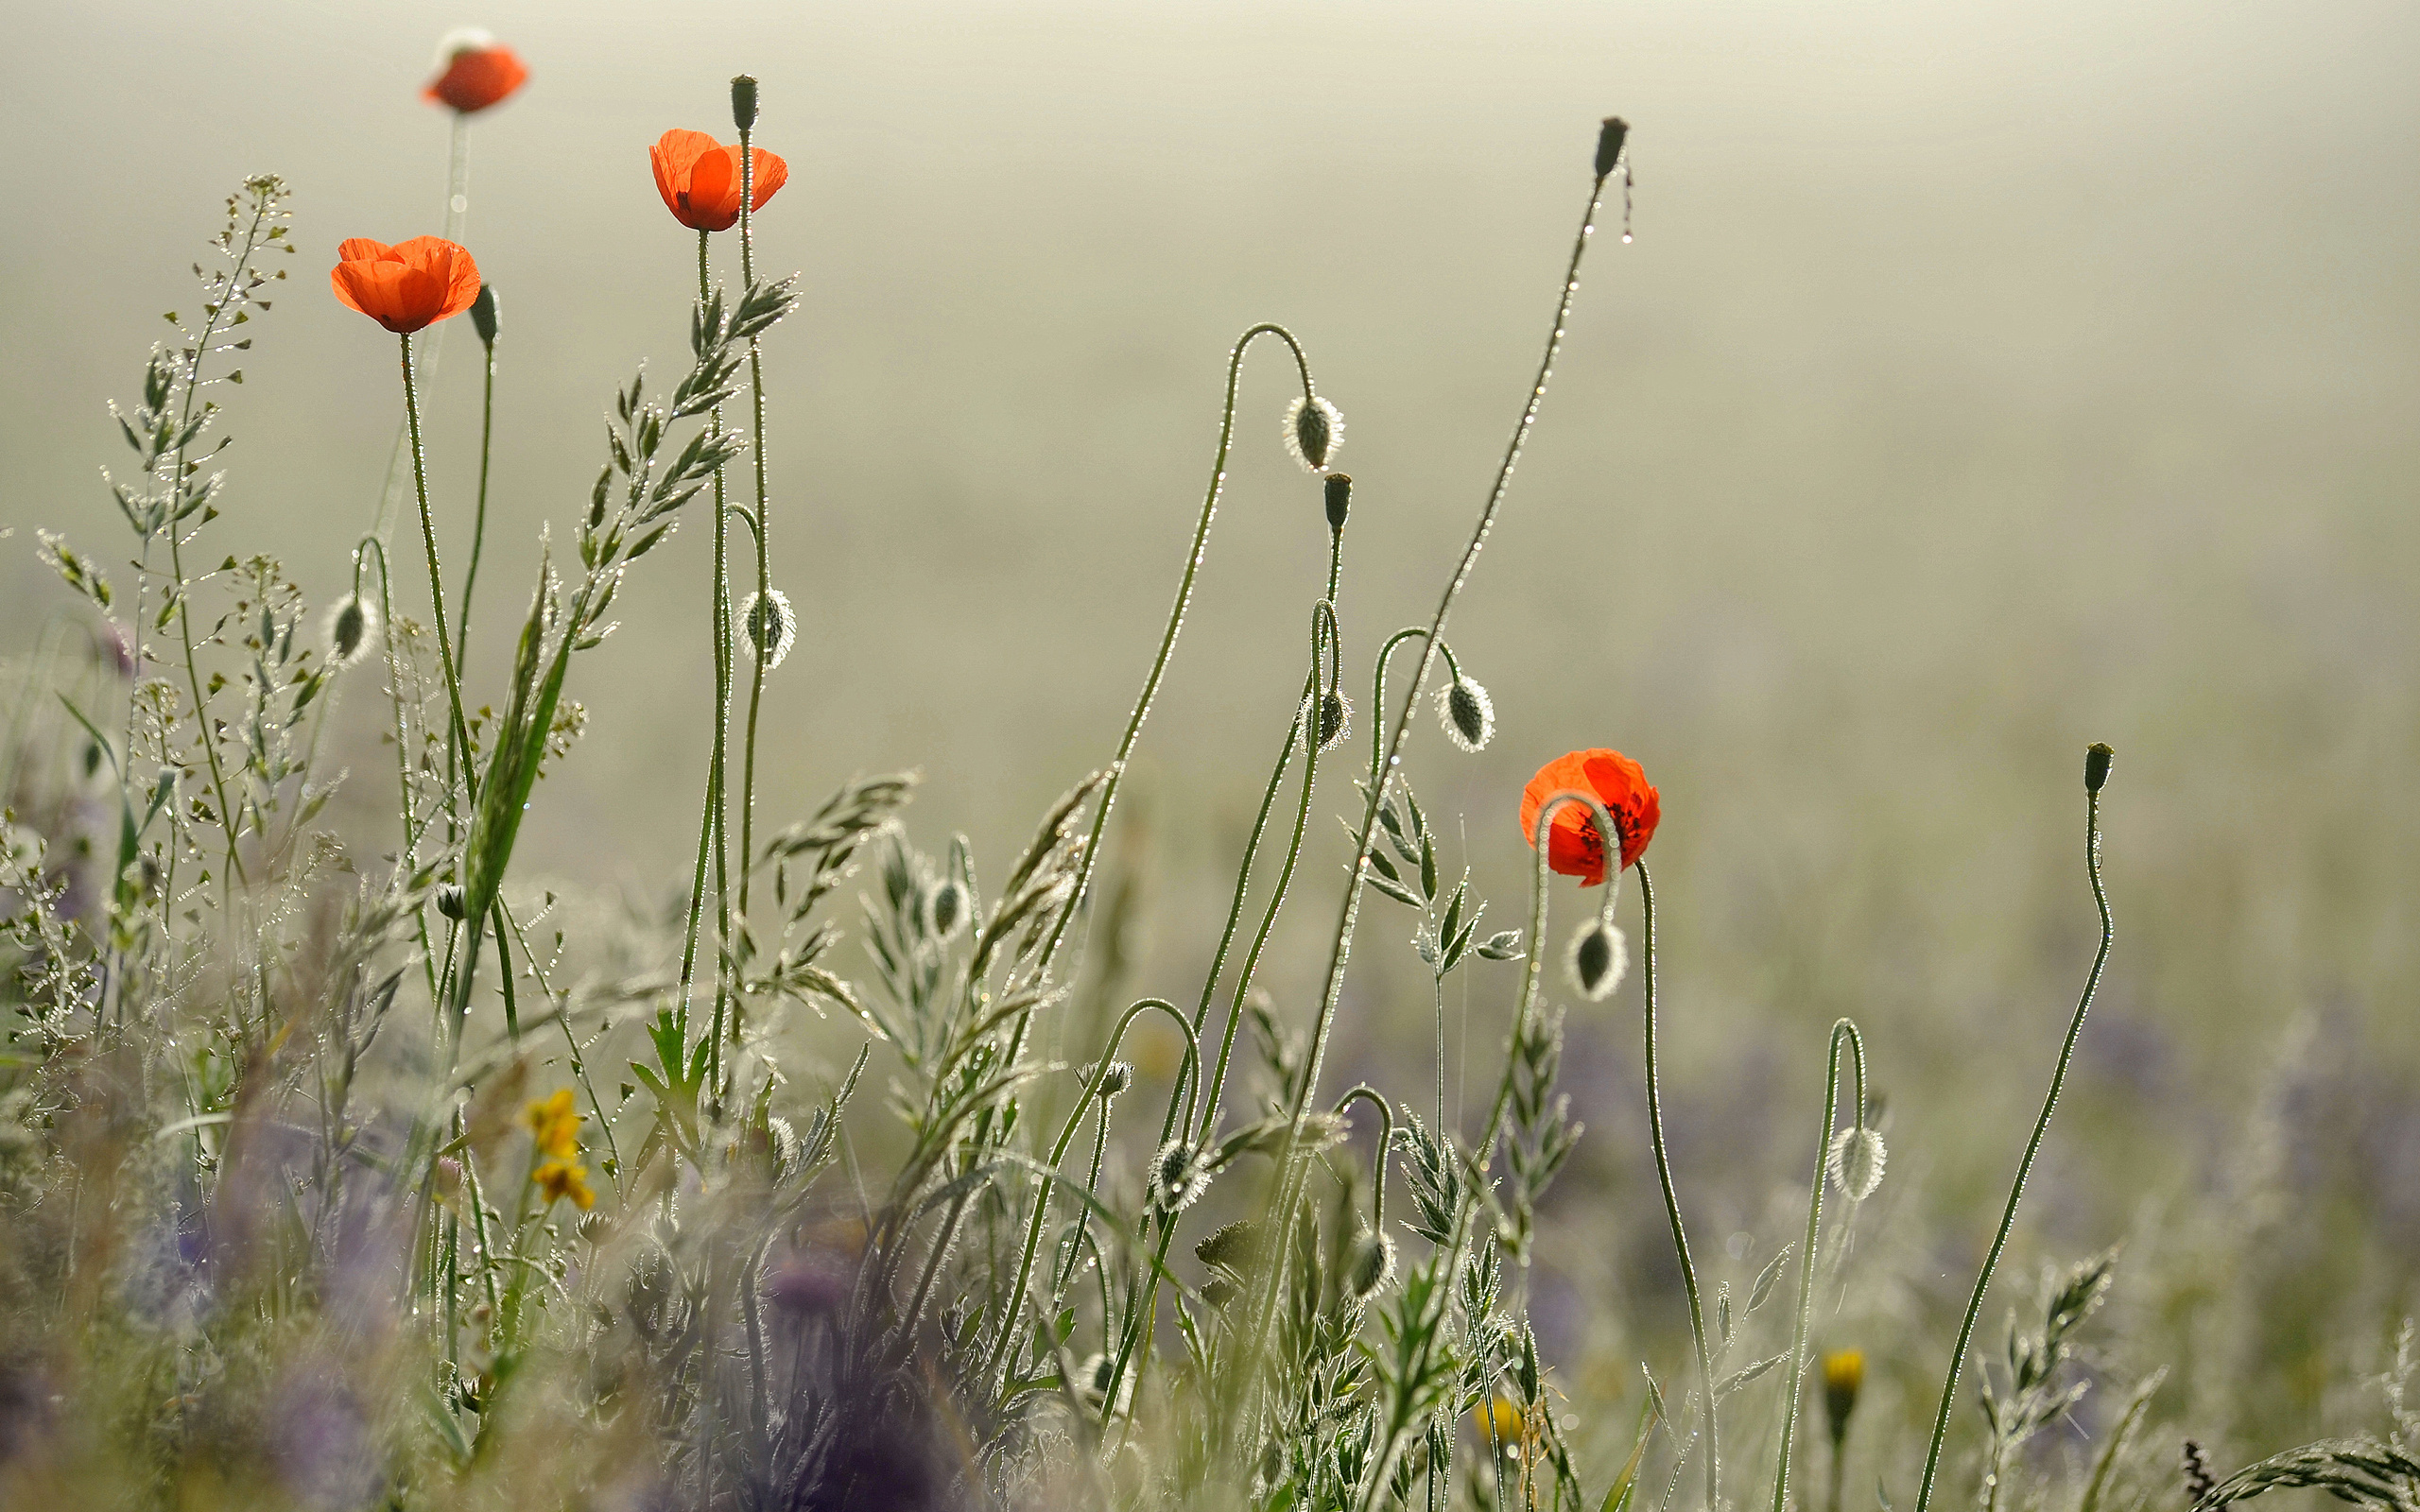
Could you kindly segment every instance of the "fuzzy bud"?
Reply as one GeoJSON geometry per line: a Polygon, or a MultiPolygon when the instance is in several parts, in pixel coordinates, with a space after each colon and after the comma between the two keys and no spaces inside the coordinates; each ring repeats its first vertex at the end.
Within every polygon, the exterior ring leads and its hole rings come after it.
{"type": "Polygon", "coordinates": [[[1629,961],[1626,941],[1620,930],[1599,919],[1588,921],[1574,937],[1566,964],[1572,986],[1588,1001],[1600,1001],[1610,995],[1627,971],[1629,961]]]}
{"type": "Polygon", "coordinates": [[[1494,718],[1492,700],[1484,688],[1476,681],[1457,676],[1437,696],[1440,720],[1451,742],[1466,752],[1478,752],[1492,740],[1494,718]]]}
{"type": "Polygon", "coordinates": [[[947,941],[963,929],[972,912],[965,886],[955,878],[939,881],[924,896],[924,923],[926,934],[935,940],[947,941]]]}
{"type": "Polygon", "coordinates": [[[1332,532],[1341,532],[1345,525],[1349,512],[1352,480],[1349,475],[1340,472],[1329,472],[1324,481],[1325,511],[1332,532]]]}
{"type": "Polygon", "coordinates": [[[1211,1182],[1211,1174],[1202,1150],[1184,1140],[1175,1140],[1163,1146],[1150,1160],[1147,1197],[1153,1208],[1170,1214],[1182,1211],[1201,1196],[1211,1182]]]}
{"type": "Polygon", "coordinates": [[[376,610],[357,593],[337,602],[329,611],[325,630],[331,664],[340,668],[352,665],[365,657],[375,636],[377,622],[376,610]]]}
{"type": "Polygon", "coordinates": [[[1351,701],[1340,691],[1331,690],[1321,695],[1318,701],[1316,732],[1318,747],[1322,752],[1333,749],[1343,742],[1350,730],[1352,712],[1351,701]]]}
{"type": "Polygon", "coordinates": [[[1133,1082],[1134,1069],[1132,1063],[1124,1060],[1113,1060],[1101,1071],[1098,1094],[1105,1101],[1113,1099],[1129,1090],[1133,1082]]]}
{"type": "Polygon", "coordinates": [[[772,590],[765,593],[752,594],[745,604],[741,616],[743,646],[752,657],[761,661],[767,670],[776,669],[788,655],[796,641],[797,620],[789,600],[781,590],[772,590]]]}
{"type": "Polygon", "coordinates": [[[758,82],[752,76],[740,75],[731,80],[731,97],[735,125],[743,135],[752,131],[758,113],[758,82]]]}
{"type": "Polygon", "coordinates": [[[1284,438],[1288,451],[1302,466],[1316,474],[1322,472],[1342,440],[1343,423],[1340,411],[1326,399],[1316,397],[1297,398],[1290,403],[1285,415],[1284,438]]]}
{"type": "Polygon", "coordinates": [[[1842,1130],[1834,1136],[1827,1148],[1825,1165],[1827,1176],[1837,1189],[1851,1200],[1861,1201],[1877,1188],[1888,1155],[1881,1137],[1875,1130],[1860,1126],[1842,1130]]]}
{"type": "Polygon", "coordinates": [[[1610,175],[1618,163],[1624,148],[1628,129],[1627,123],[1619,116],[1610,116],[1603,119],[1595,160],[1595,174],[1600,180],[1610,175]]]}
{"type": "Polygon", "coordinates": [[[1383,1234],[1365,1230],[1356,1237],[1345,1262],[1344,1280],[1355,1300],[1365,1302],[1384,1286],[1392,1277],[1395,1260],[1394,1247],[1391,1238],[1383,1234]]]}
{"type": "Polygon", "coordinates": [[[466,917],[466,895],[464,887],[458,884],[445,884],[437,888],[435,898],[436,907],[441,916],[458,921],[466,917]]]}
{"type": "Polygon", "coordinates": [[[484,346],[493,350],[498,333],[498,305],[496,292],[493,284],[483,284],[469,312],[475,329],[484,346]]]}
{"type": "Polygon", "coordinates": [[[2114,756],[2114,748],[2105,743],[2096,743],[2088,747],[2085,768],[2085,786],[2088,793],[2098,794],[2105,784],[2114,756]]]}

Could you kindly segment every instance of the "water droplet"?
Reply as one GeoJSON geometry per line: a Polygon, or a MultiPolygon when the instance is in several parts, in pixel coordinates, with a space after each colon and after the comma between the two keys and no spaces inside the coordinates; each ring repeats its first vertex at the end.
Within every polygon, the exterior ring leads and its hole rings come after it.
{"type": "Polygon", "coordinates": [[[458,194],[451,197],[450,203],[450,208],[454,214],[458,215],[467,213],[467,196],[458,194]]]}

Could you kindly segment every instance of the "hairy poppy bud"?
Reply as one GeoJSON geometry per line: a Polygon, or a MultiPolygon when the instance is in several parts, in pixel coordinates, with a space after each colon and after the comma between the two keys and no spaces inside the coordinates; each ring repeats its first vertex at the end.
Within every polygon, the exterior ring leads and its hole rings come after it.
{"type": "Polygon", "coordinates": [[[442,917],[457,920],[464,919],[466,911],[466,895],[464,887],[458,884],[444,884],[437,889],[435,899],[436,907],[442,917]]]}
{"type": "Polygon", "coordinates": [[[377,621],[374,609],[357,593],[335,604],[329,611],[325,630],[331,663],[338,668],[353,665],[365,656],[375,635],[377,621]]]}
{"type": "Polygon", "coordinates": [[[1386,1235],[1364,1230],[1355,1240],[1346,1260],[1344,1280],[1356,1301],[1365,1301],[1384,1286],[1392,1276],[1395,1258],[1392,1241],[1386,1235]]]}
{"type": "Polygon", "coordinates": [[[469,313],[475,328],[483,345],[493,349],[498,333],[498,309],[496,293],[493,285],[483,283],[469,313]]]}
{"type": "Polygon", "coordinates": [[[1325,470],[1328,460],[1341,445],[1343,423],[1340,411],[1327,400],[1314,396],[1293,400],[1286,411],[1283,438],[1289,454],[1307,470],[1318,474],[1325,470]]]}
{"type": "Polygon", "coordinates": [[[1842,1438],[1860,1392],[1864,1371],[1864,1360],[1860,1350],[1849,1349],[1827,1352],[1822,1361],[1826,1412],[1832,1436],[1836,1442],[1842,1438]]]}
{"type": "Polygon", "coordinates": [[[1132,1063],[1123,1060],[1112,1060],[1100,1074],[1098,1095],[1105,1101],[1120,1095],[1132,1086],[1134,1074],[1132,1063]]]}
{"type": "Polygon", "coordinates": [[[768,671],[778,667],[788,654],[796,640],[796,616],[786,594],[777,589],[750,596],[742,610],[743,644],[752,657],[761,661],[768,671]]]}
{"type": "Polygon", "coordinates": [[[1465,752],[1476,752],[1483,748],[1493,737],[1493,703],[1484,688],[1473,680],[1457,676],[1437,696],[1440,720],[1450,740],[1465,752]]]}
{"type": "Polygon", "coordinates": [[[2088,747],[2085,768],[2085,785],[2088,793],[2099,793],[2104,786],[2114,755],[2113,747],[2105,743],[2096,743],[2088,747]]]}
{"type": "Polygon", "coordinates": [[[1211,1174],[1201,1150],[1188,1142],[1175,1139],[1161,1148],[1151,1160],[1148,1183],[1148,1199],[1153,1208],[1170,1214],[1182,1211],[1201,1196],[1210,1183],[1211,1174]]]}
{"type": "Polygon", "coordinates": [[[1628,129],[1626,121],[1617,116],[1610,116],[1603,119],[1595,160],[1595,174],[1601,179],[1611,174],[1619,162],[1625,143],[1628,129]]]}
{"type": "Polygon", "coordinates": [[[1836,1188],[1851,1200],[1860,1201],[1871,1194],[1880,1181],[1888,1152],[1877,1131],[1860,1126],[1840,1131],[1828,1144],[1825,1161],[1826,1174],[1836,1188]]]}
{"type": "MultiPolygon", "coordinates": [[[[1316,729],[1313,732],[1318,749],[1323,752],[1334,748],[1344,740],[1350,730],[1352,708],[1350,700],[1340,691],[1331,690],[1318,696],[1316,702],[1316,729]]],[[[1311,706],[1306,703],[1305,713],[1307,724],[1311,715],[1311,706]]]]}
{"type": "Polygon", "coordinates": [[[1352,480],[1349,475],[1339,472],[1329,472],[1324,483],[1326,516],[1333,531],[1340,532],[1344,528],[1349,511],[1352,480]]]}
{"type": "Polygon", "coordinates": [[[1613,991],[1626,972],[1629,962],[1626,941],[1620,930],[1598,919],[1590,921],[1575,936],[1567,960],[1568,974],[1575,988],[1588,1001],[1601,1001],[1613,991]]]}
{"type": "Polygon", "coordinates": [[[731,80],[731,96],[734,119],[736,129],[743,133],[752,131],[758,112],[758,82],[752,76],[740,75],[731,80]]]}
{"type": "Polygon", "coordinates": [[[945,941],[955,936],[965,924],[971,911],[965,886],[954,878],[936,883],[924,896],[924,922],[927,935],[933,938],[945,941]]]}

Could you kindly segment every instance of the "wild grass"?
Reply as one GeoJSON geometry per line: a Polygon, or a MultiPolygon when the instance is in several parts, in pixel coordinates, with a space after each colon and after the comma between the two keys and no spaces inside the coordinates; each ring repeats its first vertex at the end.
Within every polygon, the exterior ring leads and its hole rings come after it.
{"type": "MultiPolygon", "coordinates": [[[[2369,1507],[2420,1506],[2414,1331],[2333,1337],[2318,1356],[2337,1436],[2295,1447],[2221,1422],[2224,1474],[2185,1458],[2179,1422],[2223,1400],[2264,1291],[2219,1255],[2267,1239],[2290,1174],[2253,1159],[2232,1211],[2161,1218],[2018,1301],[2000,1263],[2115,939],[2100,846],[2109,747],[2084,753],[2084,840],[2071,882],[2100,927],[2064,1037],[2045,1008],[2038,1062],[1974,1069],[2047,1090],[1977,1256],[1924,1233],[1870,1086],[1892,1048],[1850,1021],[1783,1055],[1822,1120],[1775,1211],[1789,1238],[1737,1280],[1711,1258],[1668,1141],[1658,995],[1687,963],[1659,959],[1654,882],[1617,862],[1573,928],[1552,918],[1556,817],[1572,811],[1602,857],[1647,841],[1612,793],[1552,786],[1538,796],[1530,896],[1516,924],[1447,867],[1416,787],[1454,756],[1511,736],[1448,638],[1544,404],[1608,190],[1629,191],[1626,126],[1604,122],[1537,368],[1472,526],[1426,615],[1376,648],[1362,761],[1339,606],[1357,523],[1338,407],[1290,330],[1255,324],[1229,351],[1217,446],[1173,600],[1124,728],[1004,860],[915,837],[916,773],[861,776],[758,827],[761,707],[815,667],[779,583],[763,373],[798,291],[757,274],[753,80],[740,80],[736,284],[702,230],[684,366],[616,388],[586,507],[559,524],[514,634],[471,635],[486,510],[431,494],[414,379],[431,354],[406,332],[396,348],[419,556],[366,534],[339,601],[310,606],[226,493],[223,402],[293,248],[285,186],[264,176],[231,199],[192,320],[148,357],[120,425],[134,463],[112,487],[132,541],[125,593],[91,547],[42,541],[84,618],[11,666],[6,759],[9,1057],[0,1078],[0,1486],[9,1505],[769,1507],[1017,1505],[1660,1509],[1802,1503],[2205,1511],[2273,1491],[2320,1490],[2369,1507]],[[1110,821],[1185,625],[1236,448],[1270,440],[1244,401],[1247,353],[1267,342],[1288,356],[1280,434],[1328,527],[1324,590],[1303,609],[1301,660],[1264,673],[1286,717],[1198,995],[1125,997],[1115,954],[1134,887],[1102,882],[1110,821]],[[557,890],[515,867],[521,819],[588,731],[578,695],[631,574],[702,576],[716,713],[695,740],[696,852],[665,868],[679,906],[654,915],[557,890]],[[1584,1131],[1564,1082],[1569,1019],[1624,988],[1635,951],[1643,1129],[1670,1277],[1634,1397],[1555,1361],[1531,1282],[1584,1131]],[[1434,1076],[1392,1093],[1333,1074],[1354,947],[1409,925],[1434,1076]],[[374,719],[393,761],[391,825],[348,841],[320,822],[335,784],[325,731],[341,717],[374,719]],[[2190,1361],[2142,1360],[2156,1323],[2097,1342],[2131,1284],[2158,1301],[2220,1291],[2190,1361]],[[1334,906],[1315,1001],[1287,1007],[1264,988],[1282,914],[1334,906]],[[1353,850],[1340,879],[1303,866],[1319,812],[1340,816],[1353,850]],[[1966,1302],[1953,1332],[1910,1301],[1951,1260],[1966,1302]],[[1129,1034],[1150,1022],[1182,1047],[1165,1075],[1138,1072],[1129,1034]],[[1448,1055],[1447,984],[1476,999],[1482,1032],[1448,1055]],[[667,546],[701,508],[708,552],[667,546]]],[[[471,309],[494,396],[503,307],[489,289],[471,309]]]]}

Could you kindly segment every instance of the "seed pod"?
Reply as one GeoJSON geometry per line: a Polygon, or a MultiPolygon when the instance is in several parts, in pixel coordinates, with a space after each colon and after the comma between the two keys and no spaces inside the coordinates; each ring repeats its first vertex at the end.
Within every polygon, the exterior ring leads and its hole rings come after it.
{"type": "Polygon", "coordinates": [[[1621,158],[1628,129],[1627,123],[1619,116],[1610,116],[1603,119],[1595,159],[1595,174],[1601,180],[1612,173],[1621,158]]]}
{"type": "Polygon", "coordinates": [[[2114,755],[2114,748],[2106,743],[2096,743],[2088,747],[2085,770],[2085,785],[2088,793],[2099,793],[2105,783],[2114,755]]]}
{"type": "Polygon", "coordinates": [[[1861,1201],[1873,1193],[1882,1177],[1887,1152],[1878,1132],[1862,1126],[1841,1130],[1828,1144],[1825,1162],[1826,1174],[1836,1188],[1851,1200],[1861,1201]]]}
{"type": "Polygon", "coordinates": [[[1492,740],[1494,718],[1492,700],[1482,685],[1459,676],[1439,693],[1437,702],[1441,723],[1451,741],[1465,752],[1478,752],[1492,740]]]}
{"type": "Polygon", "coordinates": [[[795,644],[797,620],[789,600],[781,590],[773,590],[767,593],[752,594],[746,602],[741,617],[743,646],[752,658],[760,659],[768,671],[778,667],[795,644]]]}
{"type": "Polygon", "coordinates": [[[758,82],[752,76],[740,75],[731,79],[731,97],[735,125],[739,131],[746,133],[752,130],[758,112],[758,82]]]}
{"type": "Polygon", "coordinates": [[[1349,475],[1340,472],[1329,472],[1324,481],[1325,513],[1333,532],[1340,532],[1344,528],[1349,512],[1352,480],[1349,475]]]}
{"type": "Polygon", "coordinates": [[[1588,1001],[1600,1001],[1609,996],[1626,973],[1629,962],[1626,941],[1621,931],[1599,919],[1587,921],[1574,937],[1566,963],[1572,986],[1588,1001]]]}
{"type": "Polygon", "coordinates": [[[353,665],[366,656],[376,632],[377,619],[375,609],[357,593],[334,604],[328,614],[325,630],[331,665],[340,668],[353,665]]]}
{"type": "Polygon", "coordinates": [[[458,884],[444,884],[436,890],[435,904],[441,915],[448,919],[458,920],[464,919],[466,911],[466,896],[464,887],[458,884]]]}
{"type": "Polygon", "coordinates": [[[1316,397],[1297,398],[1288,404],[1284,421],[1284,440],[1288,453],[1305,468],[1316,474],[1324,472],[1330,458],[1342,443],[1343,422],[1340,411],[1327,399],[1316,397]]]}

